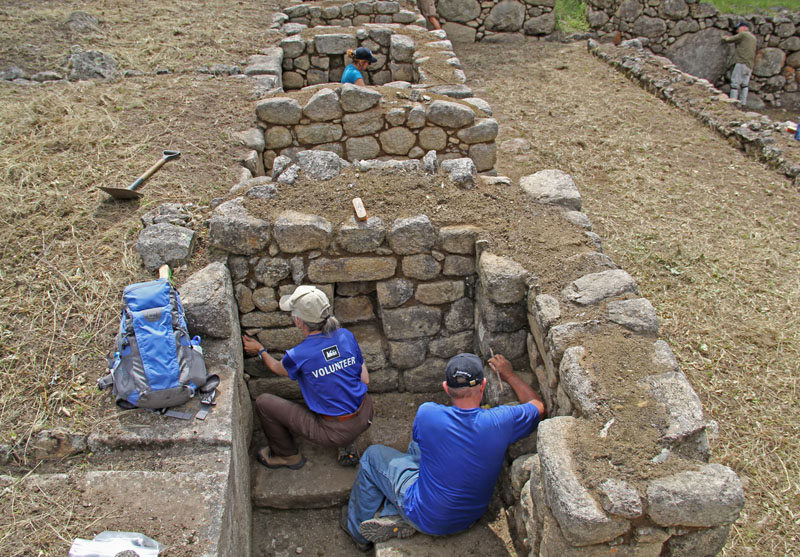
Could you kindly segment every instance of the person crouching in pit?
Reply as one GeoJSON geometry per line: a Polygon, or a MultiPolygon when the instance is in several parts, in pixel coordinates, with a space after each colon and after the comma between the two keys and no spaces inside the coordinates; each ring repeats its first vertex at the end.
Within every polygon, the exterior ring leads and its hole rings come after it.
{"type": "Polygon", "coordinates": [[[298,383],[307,407],[267,393],[260,395],[255,402],[256,412],[269,445],[257,451],[257,461],[269,468],[286,467],[295,471],[304,465],[305,459],[298,448],[293,435],[299,435],[321,446],[339,448],[339,464],[346,466],[358,465],[358,455],[354,443],[357,437],[370,426],[374,409],[368,392],[369,375],[358,344],[352,333],[341,327],[330,311],[330,303],[325,293],[313,286],[301,285],[291,294],[281,297],[279,309],[291,312],[294,324],[302,331],[305,338],[300,344],[287,351],[281,362],[270,356],[258,340],[242,334],[244,351],[249,355],[258,355],[271,371],[280,376],[287,376],[298,383]]]}

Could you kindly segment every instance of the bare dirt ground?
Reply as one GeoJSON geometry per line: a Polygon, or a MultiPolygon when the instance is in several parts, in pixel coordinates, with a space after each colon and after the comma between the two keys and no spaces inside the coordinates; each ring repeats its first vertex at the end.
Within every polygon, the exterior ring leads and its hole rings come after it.
{"type": "Polygon", "coordinates": [[[560,44],[524,41],[515,44],[458,46],[456,50],[476,94],[490,103],[500,124],[499,142],[520,137],[530,143],[529,149],[500,149],[497,171],[515,178],[547,168],[558,168],[572,175],[581,191],[585,210],[605,243],[606,253],[638,280],[642,293],[658,308],[662,336],[669,342],[702,400],[708,417],[719,422],[719,432],[712,440],[713,459],[736,469],[745,485],[747,503],[727,545],[726,555],[779,555],[796,553],[799,547],[800,493],[797,436],[800,431],[798,405],[798,278],[800,238],[796,216],[800,210],[800,196],[783,177],[754,162],[691,117],[651,96],[586,52],[584,44],[560,44]]]}
{"type": "MultiPolygon", "coordinates": [[[[228,191],[238,174],[231,135],[250,126],[254,117],[249,85],[241,77],[211,78],[194,70],[216,63],[235,64],[277,39],[266,32],[276,3],[179,0],[167,5],[149,0],[37,2],[8,1],[0,9],[0,68],[15,63],[30,72],[59,67],[71,44],[112,52],[123,67],[143,74],[112,83],[56,83],[35,87],[0,84],[0,420],[0,443],[13,453],[12,462],[26,464],[32,439],[40,430],[58,427],[86,433],[110,406],[93,388],[117,318],[120,291],[126,284],[147,278],[134,249],[141,214],[167,200],[201,204],[228,191]],[[181,150],[183,158],[165,167],[147,183],[142,201],[131,204],[114,203],[96,189],[99,185],[125,186],[157,160],[163,148],[181,150]],[[65,30],[62,24],[75,9],[89,12],[102,20],[96,33],[77,36],[65,30]]],[[[573,175],[584,197],[584,207],[605,242],[607,253],[639,281],[642,292],[658,309],[663,332],[703,400],[708,416],[720,422],[712,458],[735,469],[746,484],[747,504],[726,548],[727,555],[773,555],[797,553],[800,505],[797,386],[798,364],[798,194],[783,178],[744,156],[691,118],[651,96],[585,52],[585,46],[525,41],[510,45],[481,44],[456,48],[477,95],[490,102],[502,127],[498,142],[519,138],[529,143],[499,151],[498,171],[515,179],[545,168],[558,168],[573,175]]],[[[96,513],[14,490],[17,483],[5,481],[0,499],[0,554],[63,554],[69,540],[97,527],[96,513]]],[[[492,212],[492,198],[472,199],[496,225],[507,215],[492,212]]],[[[427,200],[431,207],[462,214],[456,203],[427,200]]],[[[517,227],[509,226],[508,245],[524,243],[517,227]]],[[[205,242],[202,210],[198,222],[201,260],[205,242]]]]}

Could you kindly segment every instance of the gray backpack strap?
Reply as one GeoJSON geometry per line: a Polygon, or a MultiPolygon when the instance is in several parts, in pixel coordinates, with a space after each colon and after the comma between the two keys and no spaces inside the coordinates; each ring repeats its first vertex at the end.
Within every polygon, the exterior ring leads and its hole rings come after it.
{"type": "Polygon", "coordinates": [[[219,375],[213,374],[207,377],[205,385],[198,390],[201,403],[201,408],[194,417],[199,420],[204,420],[210,412],[212,406],[215,405],[216,389],[220,382],[219,375]]]}

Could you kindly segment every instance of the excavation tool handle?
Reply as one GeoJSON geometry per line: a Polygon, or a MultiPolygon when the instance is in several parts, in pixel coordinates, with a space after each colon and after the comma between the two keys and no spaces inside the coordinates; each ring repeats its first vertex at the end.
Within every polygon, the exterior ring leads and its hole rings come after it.
{"type": "Polygon", "coordinates": [[[162,158],[131,184],[127,189],[132,191],[137,189],[167,162],[180,157],[181,153],[177,151],[164,150],[162,153],[162,158]]]}

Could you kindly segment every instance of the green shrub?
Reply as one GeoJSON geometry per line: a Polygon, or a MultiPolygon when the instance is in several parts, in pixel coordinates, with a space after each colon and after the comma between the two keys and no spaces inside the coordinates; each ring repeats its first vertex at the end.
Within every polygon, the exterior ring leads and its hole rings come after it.
{"type": "Polygon", "coordinates": [[[556,18],[556,29],[563,31],[589,31],[589,25],[586,19],[586,8],[585,3],[581,0],[557,0],[555,8],[556,18]]]}
{"type": "Polygon", "coordinates": [[[780,2],[773,0],[706,0],[717,8],[721,13],[745,15],[758,13],[767,14],[777,13],[775,8],[780,6],[795,10],[800,12],[800,7],[791,0],[780,2]]]}

